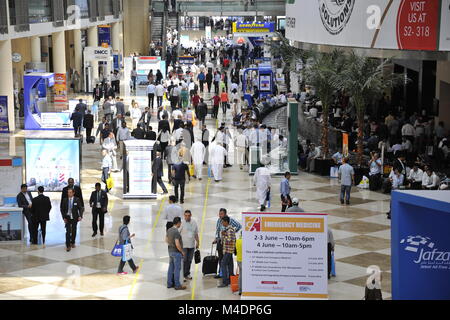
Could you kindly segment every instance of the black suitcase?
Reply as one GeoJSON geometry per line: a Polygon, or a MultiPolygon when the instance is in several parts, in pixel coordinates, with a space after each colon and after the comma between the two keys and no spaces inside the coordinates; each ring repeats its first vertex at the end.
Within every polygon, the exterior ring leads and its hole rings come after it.
{"type": "Polygon", "coordinates": [[[216,274],[217,274],[217,270],[218,264],[219,259],[217,255],[213,255],[213,247],[212,245],[211,251],[211,255],[209,256],[204,257],[202,267],[202,271],[203,275],[216,274]]]}
{"type": "Polygon", "coordinates": [[[89,136],[91,137],[87,137],[87,143],[90,144],[88,143],[94,144],[95,142],[95,136],[89,136]]]}

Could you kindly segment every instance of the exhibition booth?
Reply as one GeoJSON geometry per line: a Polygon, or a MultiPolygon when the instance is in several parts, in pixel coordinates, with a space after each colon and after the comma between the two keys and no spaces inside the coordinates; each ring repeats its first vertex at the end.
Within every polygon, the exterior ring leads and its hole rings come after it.
{"type": "Polygon", "coordinates": [[[8,183],[0,183],[0,243],[15,241],[20,241],[24,239],[25,221],[22,213],[22,209],[17,207],[16,197],[20,189],[20,185],[22,184],[22,167],[23,163],[22,158],[2,158],[0,161],[0,176],[2,177],[2,181],[8,183]]]}
{"type": "Polygon", "coordinates": [[[397,300],[450,300],[450,235],[448,230],[450,225],[450,191],[428,191],[424,190],[416,191],[396,191],[392,192],[391,217],[392,221],[391,236],[392,299],[397,300]]]}
{"type": "Polygon", "coordinates": [[[123,171],[123,199],[156,199],[157,195],[152,192],[152,173],[153,153],[155,141],[145,140],[128,140],[124,142],[123,171]]]}
{"type": "Polygon", "coordinates": [[[146,89],[149,84],[148,77],[150,70],[153,70],[153,74],[156,80],[156,74],[159,69],[162,74],[164,80],[166,73],[166,62],[159,57],[153,56],[155,57],[146,56],[148,57],[135,57],[137,79],[136,83],[137,83],[136,88],[138,95],[146,95],[146,89]]]}
{"type": "Polygon", "coordinates": [[[43,186],[47,192],[60,192],[63,188],[67,186],[67,182],[69,178],[73,178],[76,185],[80,185],[81,171],[81,140],[75,138],[71,139],[67,138],[63,138],[59,139],[55,138],[25,138],[25,180],[29,191],[37,191],[37,186],[43,186]]]}
{"type": "Polygon", "coordinates": [[[24,106],[25,130],[71,130],[70,110],[63,110],[67,107],[67,103],[64,103],[60,106],[56,106],[55,103],[56,97],[60,96],[64,96],[65,93],[60,90],[55,84],[55,74],[51,73],[32,73],[24,75],[24,106]]]}
{"type": "Polygon", "coordinates": [[[248,102],[251,107],[254,102],[253,96],[255,92],[253,87],[257,87],[259,93],[258,98],[263,98],[273,94],[274,92],[274,73],[271,67],[260,67],[256,68],[249,68],[244,70],[243,77],[243,89],[244,97],[248,102]]]}
{"type": "Polygon", "coordinates": [[[113,52],[111,48],[99,47],[86,47],[84,50],[84,58],[85,92],[92,92],[96,84],[101,83],[102,79],[107,79],[108,83],[110,80],[111,72],[114,71],[114,57],[113,52]],[[93,68],[94,63],[98,63],[98,69],[93,68]],[[95,73],[97,69],[98,74],[95,73]]]}

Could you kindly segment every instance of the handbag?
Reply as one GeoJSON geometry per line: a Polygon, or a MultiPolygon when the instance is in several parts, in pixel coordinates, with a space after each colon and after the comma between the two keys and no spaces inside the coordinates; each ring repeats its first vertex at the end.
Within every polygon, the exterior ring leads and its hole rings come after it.
{"type": "Polygon", "coordinates": [[[114,188],[114,181],[111,175],[110,175],[106,181],[107,188],[110,190],[114,188]]]}
{"type": "Polygon", "coordinates": [[[117,240],[111,252],[111,255],[115,257],[122,257],[122,245],[118,244],[119,240],[117,240]]]}
{"type": "Polygon", "coordinates": [[[202,263],[201,262],[201,257],[200,250],[197,249],[194,254],[195,265],[196,264],[202,263]]]}
{"type": "Polygon", "coordinates": [[[195,168],[193,164],[189,165],[189,174],[190,176],[194,176],[195,174],[195,168]]]}
{"type": "Polygon", "coordinates": [[[132,246],[130,242],[129,244],[127,240],[123,246],[122,244],[122,261],[126,262],[127,261],[131,260],[132,246]]]}

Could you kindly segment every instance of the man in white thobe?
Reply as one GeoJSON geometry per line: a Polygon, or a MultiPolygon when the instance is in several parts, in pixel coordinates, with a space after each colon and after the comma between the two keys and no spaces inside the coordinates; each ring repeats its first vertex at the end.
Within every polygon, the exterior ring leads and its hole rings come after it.
{"type": "Polygon", "coordinates": [[[227,156],[227,152],[226,150],[221,143],[217,143],[210,146],[210,156],[209,161],[211,168],[212,173],[214,178],[216,182],[222,181],[222,177],[224,161],[225,156],[227,156]]]}
{"type": "Polygon", "coordinates": [[[243,130],[239,130],[239,134],[235,137],[234,143],[236,150],[237,164],[239,164],[241,170],[243,169],[243,165],[246,163],[245,160],[247,148],[249,144],[246,135],[241,131],[243,130]]]}
{"type": "Polygon", "coordinates": [[[271,174],[269,169],[265,166],[257,169],[253,178],[253,182],[256,187],[256,194],[260,206],[260,210],[261,212],[265,211],[266,207],[266,202],[268,193],[270,192],[271,184],[271,174]]]}
{"type": "Polygon", "coordinates": [[[194,177],[198,178],[198,180],[202,181],[202,173],[203,165],[206,153],[206,149],[204,145],[201,141],[197,140],[192,146],[190,151],[195,170],[195,174],[194,177]]]}

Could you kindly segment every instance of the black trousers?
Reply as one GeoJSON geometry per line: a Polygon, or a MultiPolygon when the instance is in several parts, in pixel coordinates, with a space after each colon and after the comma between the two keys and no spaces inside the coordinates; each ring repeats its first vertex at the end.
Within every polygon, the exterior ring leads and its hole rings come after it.
{"type": "Polygon", "coordinates": [[[77,229],[78,220],[74,219],[68,219],[66,225],[65,223],[66,233],[66,247],[68,248],[72,245],[70,244],[75,244],[77,229]]]}
{"type": "Polygon", "coordinates": [[[377,174],[373,175],[369,175],[369,189],[372,191],[376,191],[380,189],[381,187],[381,174],[377,174]]]}
{"type": "MultiPolygon", "coordinates": [[[[289,204],[282,204],[282,208],[281,212],[286,212],[286,209],[291,207],[292,205],[292,203],[290,195],[287,195],[287,199],[286,199],[288,203],[289,204]]],[[[281,196],[282,203],[284,203],[285,198],[284,200],[283,196],[281,196]]]]}
{"type": "Polygon", "coordinates": [[[331,269],[332,253],[332,247],[331,243],[328,243],[327,257],[328,267],[328,279],[330,279],[331,275],[331,269]]]}
{"type": "Polygon", "coordinates": [[[216,95],[217,94],[219,94],[219,82],[214,81],[214,86],[216,95]]]}
{"type": "Polygon", "coordinates": [[[106,182],[109,177],[109,167],[104,167],[106,168],[102,168],[102,180],[105,184],[105,191],[108,192],[109,190],[107,186],[107,183],[106,182]]]}
{"type": "Polygon", "coordinates": [[[81,126],[76,126],[78,127],[74,127],[74,129],[75,137],[80,135],[81,133],[81,126]]]}
{"type": "Polygon", "coordinates": [[[29,212],[23,212],[23,214],[25,217],[27,221],[29,234],[29,240],[31,243],[35,243],[33,242],[36,236],[36,245],[37,243],[37,234],[35,237],[34,231],[35,231],[33,219],[32,220],[31,213],[29,212]]]}
{"type": "Polygon", "coordinates": [[[174,182],[175,195],[176,199],[182,202],[184,201],[185,189],[185,180],[173,180],[174,182]],[[179,191],[179,187],[180,189],[180,194],[179,191]]]}
{"type": "Polygon", "coordinates": [[[152,178],[152,192],[156,194],[157,192],[157,183],[160,186],[164,193],[167,193],[168,191],[163,181],[162,182],[162,177],[158,177],[154,175],[152,178]]]}
{"type": "Polygon", "coordinates": [[[224,117],[226,115],[228,102],[223,102],[221,104],[224,117]]]}
{"type": "Polygon", "coordinates": [[[155,94],[148,94],[148,107],[152,109],[153,109],[154,104],[154,100],[155,94]]]}
{"type": "Polygon", "coordinates": [[[183,248],[184,253],[185,251],[185,255],[183,258],[183,271],[184,277],[186,277],[190,275],[190,270],[191,266],[195,251],[195,248],[183,248]]]}
{"type": "Polygon", "coordinates": [[[211,93],[212,83],[213,82],[207,82],[208,92],[211,93]]]}
{"type": "Polygon", "coordinates": [[[157,96],[157,106],[158,108],[162,106],[163,98],[163,96],[157,96]]]}
{"type": "Polygon", "coordinates": [[[213,108],[213,118],[217,119],[218,115],[219,107],[219,105],[215,105],[213,108]]]}
{"type": "Polygon", "coordinates": [[[92,128],[86,128],[86,142],[88,142],[88,138],[90,137],[92,132],[92,128]]]}
{"type": "Polygon", "coordinates": [[[103,233],[104,229],[104,218],[105,214],[102,210],[101,208],[93,208],[92,211],[92,226],[94,233],[97,233],[98,229],[99,229],[100,229],[100,233],[103,233]],[[97,224],[98,216],[100,221],[99,228],[97,224]]]}
{"type": "MultiPolygon", "coordinates": [[[[118,269],[118,273],[122,273],[126,262],[121,259],[119,265],[118,269]]],[[[131,259],[127,261],[130,267],[134,272],[137,268],[133,260],[134,259],[131,259]]]]}
{"type": "Polygon", "coordinates": [[[200,86],[200,93],[203,93],[204,91],[204,87],[205,81],[203,80],[199,80],[200,86]]]}
{"type": "Polygon", "coordinates": [[[46,221],[38,221],[33,219],[34,237],[32,243],[37,244],[38,242],[38,230],[39,226],[40,226],[42,237],[42,243],[45,244],[46,228],[46,221]]]}

